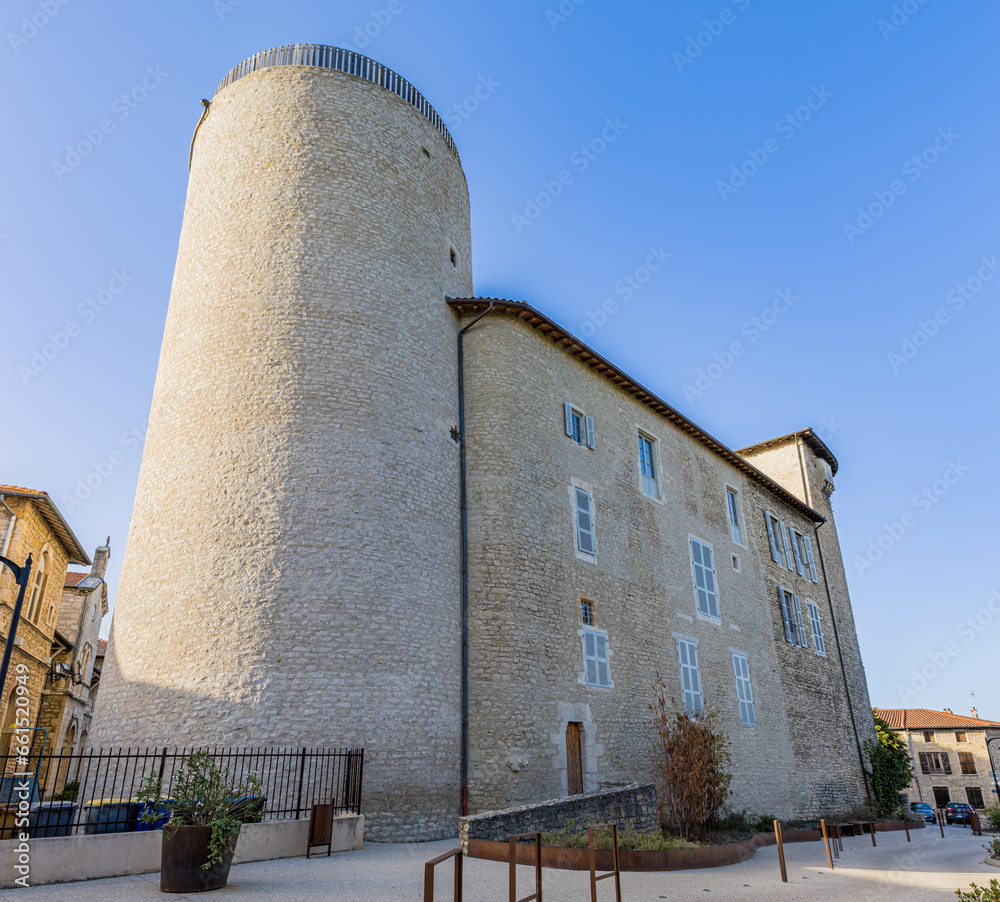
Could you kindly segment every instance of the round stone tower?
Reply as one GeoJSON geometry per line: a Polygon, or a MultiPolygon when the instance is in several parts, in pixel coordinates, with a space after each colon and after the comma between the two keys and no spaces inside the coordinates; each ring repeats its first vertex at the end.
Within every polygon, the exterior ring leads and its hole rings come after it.
{"type": "Polygon", "coordinates": [[[457,151],[439,116],[408,81],[360,54],[320,45],[296,45],[263,52],[239,65],[222,82],[194,136],[186,206],[143,459],[91,745],[365,746],[364,806],[370,838],[417,840],[453,835],[459,810],[461,703],[459,454],[452,432],[457,420],[456,321],[444,298],[472,295],[469,195],[457,151]]]}

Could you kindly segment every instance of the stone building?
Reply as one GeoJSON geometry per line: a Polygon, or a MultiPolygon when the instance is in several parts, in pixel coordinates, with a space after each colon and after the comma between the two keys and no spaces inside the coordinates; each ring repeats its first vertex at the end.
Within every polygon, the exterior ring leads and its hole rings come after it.
{"type": "Polygon", "coordinates": [[[370,837],[425,840],[452,835],[463,803],[474,811],[650,777],[651,755],[645,725],[658,673],[681,704],[719,707],[734,744],[735,805],[788,816],[853,805],[864,797],[860,743],[875,734],[830,502],[837,459],[810,429],[733,452],[528,304],[473,297],[467,185],[454,143],[436,112],[405,79],[357,53],[317,45],[297,45],[263,52],[230,72],[206,108],[194,137],[187,202],[137,495],[91,742],[95,745],[366,745],[365,806],[370,837]]]}
{"type": "MultiPolygon", "coordinates": [[[[64,645],[57,637],[57,627],[66,573],[68,564],[91,566],[91,560],[49,495],[45,492],[0,484],[0,542],[3,555],[21,565],[31,554],[32,569],[22,609],[8,675],[6,699],[0,700],[4,730],[10,726],[13,712],[14,676],[20,663],[28,667],[28,707],[30,722],[36,728],[41,713],[54,646],[64,645]]],[[[0,641],[6,642],[18,589],[10,571],[5,567],[0,569],[0,641]]],[[[0,755],[5,755],[10,747],[11,732],[2,732],[0,736],[0,755]]],[[[40,748],[41,741],[34,733],[34,750],[40,748]]]]}
{"type": "Polygon", "coordinates": [[[924,709],[877,709],[876,714],[903,738],[911,753],[915,775],[907,793],[911,802],[926,802],[936,808],[945,806],[950,802],[967,803],[978,809],[997,803],[996,786],[992,773],[995,765],[1000,769],[1000,741],[991,744],[992,763],[986,740],[1000,737],[1000,723],[978,718],[978,711],[973,707],[971,717],[954,714],[950,709],[939,711],[924,709]]]}
{"type": "MultiPolygon", "coordinates": [[[[50,748],[55,752],[65,756],[80,752],[85,748],[93,712],[94,692],[100,673],[98,654],[101,643],[99,636],[103,618],[108,613],[108,592],[104,577],[110,553],[110,540],[96,550],[90,572],[67,572],[57,618],[51,657],[51,664],[42,698],[37,726],[47,728],[50,748]]],[[[60,768],[50,770],[45,788],[49,795],[62,789],[67,777],[69,762],[63,761],[60,768]]]]}

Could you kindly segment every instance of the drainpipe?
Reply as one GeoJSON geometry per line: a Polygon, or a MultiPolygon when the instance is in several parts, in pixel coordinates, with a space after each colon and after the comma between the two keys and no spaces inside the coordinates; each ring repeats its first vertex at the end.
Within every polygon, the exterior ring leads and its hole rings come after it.
{"type": "Polygon", "coordinates": [[[458,376],[460,470],[461,565],[462,595],[461,607],[462,685],[461,768],[461,811],[463,817],[468,815],[468,764],[469,760],[468,737],[469,693],[468,618],[468,562],[466,456],[464,403],[464,334],[494,309],[495,304],[492,300],[488,307],[471,322],[459,331],[457,348],[458,376]]]}

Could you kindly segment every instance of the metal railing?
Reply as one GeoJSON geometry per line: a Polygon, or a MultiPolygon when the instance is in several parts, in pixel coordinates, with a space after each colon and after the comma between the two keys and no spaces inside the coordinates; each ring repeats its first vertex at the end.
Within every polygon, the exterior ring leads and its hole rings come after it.
{"type": "Polygon", "coordinates": [[[12,755],[0,756],[0,840],[14,837],[24,827],[18,821],[19,813],[29,815],[32,837],[140,831],[160,828],[170,817],[169,801],[153,812],[151,804],[135,801],[144,779],[152,774],[162,779],[162,797],[167,800],[183,762],[197,751],[207,752],[234,783],[242,783],[253,774],[261,780],[260,797],[235,799],[230,811],[245,822],[307,817],[314,802],[332,803],[334,814],[360,813],[364,749],[256,748],[208,748],[202,749],[132,748],[85,751],[81,753],[32,755],[25,759],[12,755]],[[156,815],[153,824],[141,820],[143,813],[156,815]]]}
{"type": "Polygon", "coordinates": [[[352,75],[380,86],[402,98],[421,113],[442,136],[450,149],[457,154],[457,150],[453,139],[440,116],[426,99],[413,85],[389,68],[357,52],[327,45],[311,44],[295,44],[281,46],[260,52],[238,64],[224,78],[218,87],[217,92],[243,77],[265,68],[296,65],[330,69],[352,75]]]}

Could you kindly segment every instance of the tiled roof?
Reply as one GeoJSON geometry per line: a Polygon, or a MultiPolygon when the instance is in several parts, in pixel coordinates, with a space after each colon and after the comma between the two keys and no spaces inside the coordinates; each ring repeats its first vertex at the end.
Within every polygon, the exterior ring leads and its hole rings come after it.
{"type": "Polygon", "coordinates": [[[448,298],[448,304],[459,313],[480,313],[488,309],[491,304],[497,313],[515,317],[537,330],[583,363],[621,388],[673,423],[696,440],[727,461],[792,508],[817,524],[825,522],[824,517],[728,447],[703,430],[671,406],[648,390],[548,317],[525,302],[493,298],[474,297],[470,298],[448,298]]]}
{"type": "Polygon", "coordinates": [[[89,556],[56,506],[47,492],[22,487],[0,484],[0,496],[16,496],[32,498],[38,506],[47,522],[67,550],[70,564],[90,566],[92,562],[89,556]]]}
{"type": "Polygon", "coordinates": [[[838,461],[829,448],[815,433],[811,428],[781,436],[743,448],[737,450],[737,453],[742,455],[777,445],[801,437],[804,441],[818,456],[827,460],[831,467],[832,474],[836,476],[839,466],[838,461]]]}
{"type": "Polygon", "coordinates": [[[102,639],[98,639],[97,644],[97,648],[96,657],[104,657],[106,653],[107,645],[107,640],[102,639]]]}
{"type": "Polygon", "coordinates": [[[83,580],[87,578],[90,574],[85,572],[77,572],[67,571],[65,577],[64,586],[71,587],[75,586],[83,580]]]}
{"type": "Polygon", "coordinates": [[[926,709],[876,709],[876,715],[883,720],[894,730],[922,730],[963,728],[970,729],[1000,729],[1000,723],[986,720],[926,709]]]}

